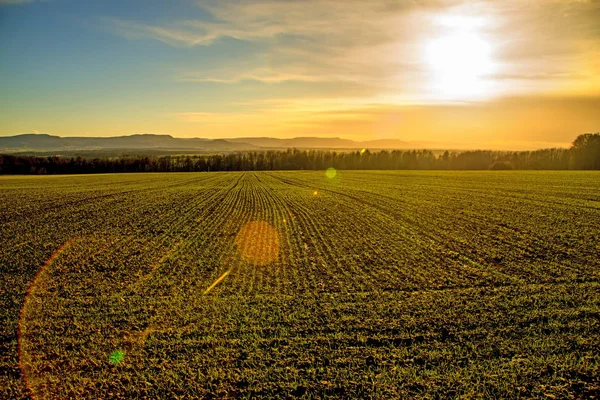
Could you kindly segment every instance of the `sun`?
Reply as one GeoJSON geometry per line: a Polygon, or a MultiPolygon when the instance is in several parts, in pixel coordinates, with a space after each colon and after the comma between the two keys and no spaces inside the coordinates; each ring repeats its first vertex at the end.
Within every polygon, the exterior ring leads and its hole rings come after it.
{"type": "Polygon", "coordinates": [[[426,46],[426,61],[432,74],[431,87],[437,97],[447,99],[464,99],[486,95],[488,90],[485,78],[494,71],[494,63],[492,59],[490,44],[475,32],[469,31],[456,32],[431,40],[426,46]]]}

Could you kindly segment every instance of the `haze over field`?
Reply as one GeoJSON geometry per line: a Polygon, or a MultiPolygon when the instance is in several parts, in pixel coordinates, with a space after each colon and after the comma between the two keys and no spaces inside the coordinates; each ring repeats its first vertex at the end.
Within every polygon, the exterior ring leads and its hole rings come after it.
{"type": "Polygon", "coordinates": [[[309,3],[271,0],[247,1],[218,0],[169,2],[136,0],[103,2],[11,0],[0,0],[0,117],[0,137],[38,131],[58,136],[108,137],[144,133],[169,134],[177,138],[292,137],[337,137],[359,141],[394,139],[410,142],[453,143],[456,148],[528,149],[569,145],[578,134],[598,131],[600,112],[600,2],[592,0],[474,1],[449,0],[429,1],[388,1],[316,0],[309,3]]]}

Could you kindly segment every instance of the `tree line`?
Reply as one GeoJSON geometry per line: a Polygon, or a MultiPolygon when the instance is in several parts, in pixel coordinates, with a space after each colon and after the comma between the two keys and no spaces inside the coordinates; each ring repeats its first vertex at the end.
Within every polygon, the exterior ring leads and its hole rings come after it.
{"type": "Polygon", "coordinates": [[[323,170],[327,168],[363,170],[367,169],[400,170],[506,170],[510,169],[537,170],[600,169],[600,133],[580,135],[569,149],[558,148],[529,151],[494,151],[480,150],[456,152],[446,151],[437,155],[430,150],[356,151],[350,152],[336,151],[291,149],[279,151],[256,151],[225,154],[169,156],[131,156],[92,158],[51,156],[45,157],[6,155],[0,155],[0,174],[77,174],[139,172],[182,172],[229,171],[296,170],[323,170]]]}

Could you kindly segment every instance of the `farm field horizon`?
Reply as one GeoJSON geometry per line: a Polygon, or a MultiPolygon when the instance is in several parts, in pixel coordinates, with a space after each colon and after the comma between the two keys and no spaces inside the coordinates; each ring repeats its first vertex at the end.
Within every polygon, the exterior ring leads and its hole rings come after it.
{"type": "Polygon", "coordinates": [[[0,249],[2,325],[0,332],[0,398],[216,398],[249,397],[500,398],[592,398],[600,396],[600,172],[588,171],[330,171],[296,171],[28,176],[0,176],[0,249]]]}

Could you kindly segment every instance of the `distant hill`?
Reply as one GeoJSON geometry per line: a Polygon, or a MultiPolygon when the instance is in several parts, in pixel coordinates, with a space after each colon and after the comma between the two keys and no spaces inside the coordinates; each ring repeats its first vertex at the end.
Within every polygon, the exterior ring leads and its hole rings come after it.
{"type": "Polygon", "coordinates": [[[300,137],[289,139],[283,139],[263,137],[255,138],[247,137],[249,138],[237,138],[225,139],[231,142],[244,143],[248,143],[259,147],[268,148],[308,148],[331,149],[335,148],[340,149],[361,149],[367,147],[388,148],[405,148],[410,144],[402,141],[393,139],[362,142],[339,138],[300,137]]]}
{"type": "Polygon", "coordinates": [[[54,153],[59,154],[80,151],[105,153],[110,151],[139,153],[145,151],[154,154],[162,152],[167,154],[191,152],[196,153],[207,153],[241,151],[290,148],[311,149],[402,149],[419,147],[417,143],[410,143],[394,139],[375,140],[362,142],[339,138],[300,137],[289,139],[284,139],[264,137],[256,137],[221,139],[191,138],[175,138],[170,135],[162,134],[136,134],[127,136],[109,137],[62,137],[45,134],[35,134],[31,133],[7,137],[0,137],[0,152],[9,153],[54,153]]]}
{"type": "Polygon", "coordinates": [[[92,151],[115,150],[125,150],[137,152],[141,150],[162,150],[170,152],[176,150],[182,152],[189,151],[224,152],[257,149],[251,144],[231,142],[220,139],[216,140],[196,138],[189,139],[175,138],[170,135],[148,134],[137,134],[128,136],[110,137],[62,137],[45,134],[23,134],[9,137],[0,137],[0,151],[7,152],[59,152],[81,150],[92,151]]]}

